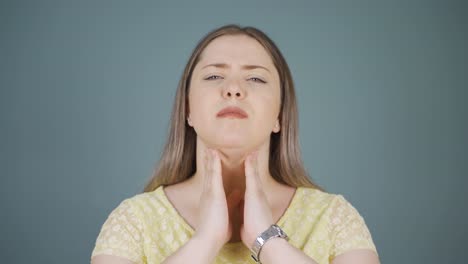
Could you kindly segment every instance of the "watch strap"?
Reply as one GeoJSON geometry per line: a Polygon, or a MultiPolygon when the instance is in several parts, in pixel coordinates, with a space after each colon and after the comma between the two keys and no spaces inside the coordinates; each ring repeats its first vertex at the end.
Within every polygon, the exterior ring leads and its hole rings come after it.
{"type": "Polygon", "coordinates": [[[273,224],[266,230],[259,235],[255,240],[251,248],[251,252],[252,252],[251,256],[254,260],[255,262],[260,263],[260,253],[262,248],[267,241],[273,238],[278,237],[286,239],[288,242],[289,238],[285,232],[277,225],[273,224]]]}

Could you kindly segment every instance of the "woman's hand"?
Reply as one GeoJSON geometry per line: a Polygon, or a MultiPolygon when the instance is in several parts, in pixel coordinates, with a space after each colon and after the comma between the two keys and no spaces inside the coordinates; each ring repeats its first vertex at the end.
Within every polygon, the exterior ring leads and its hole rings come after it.
{"type": "Polygon", "coordinates": [[[217,150],[205,149],[204,166],[204,175],[202,192],[199,203],[199,209],[195,236],[207,241],[219,249],[228,241],[229,241],[232,235],[232,226],[229,220],[229,212],[224,189],[221,168],[221,161],[217,150]]]}
{"type": "MultiPolygon", "coordinates": [[[[242,194],[234,192],[226,199],[223,183],[221,167],[221,162],[219,154],[216,150],[206,149],[204,160],[205,173],[203,181],[203,189],[199,203],[199,209],[196,227],[196,232],[195,236],[215,246],[219,249],[230,240],[233,230],[232,224],[230,221],[230,214],[237,205],[242,194]]],[[[243,223],[241,227],[241,240],[249,249],[258,235],[269,227],[273,222],[273,216],[265,194],[262,188],[261,182],[258,172],[258,165],[257,158],[258,152],[254,152],[247,156],[245,163],[246,189],[244,197],[243,212],[243,223]]]]}
{"type": "Polygon", "coordinates": [[[246,189],[244,200],[244,219],[243,224],[241,227],[241,238],[244,244],[250,249],[257,236],[261,234],[263,231],[267,230],[270,225],[274,224],[271,210],[266,196],[263,190],[262,185],[258,171],[258,151],[256,151],[247,156],[245,163],[246,189]]]}

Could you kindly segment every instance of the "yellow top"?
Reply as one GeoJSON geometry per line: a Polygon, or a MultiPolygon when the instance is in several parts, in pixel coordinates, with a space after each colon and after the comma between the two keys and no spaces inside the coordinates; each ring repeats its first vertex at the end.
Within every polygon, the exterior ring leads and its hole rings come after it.
{"type": "MultiPolygon", "coordinates": [[[[91,257],[101,254],[106,254],[123,257],[136,263],[160,263],[175,252],[189,240],[194,234],[194,230],[176,210],[163,191],[164,185],[151,192],[141,193],[124,200],[112,211],[103,225],[99,234],[91,257]]],[[[332,194],[308,187],[298,187],[288,207],[276,224],[280,226],[290,238],[289,243],[302,251],[320,264],[329,263],[336,256],[352,249],[371,249],[377,253],[373,240],[364,220],[358,212],[342,195],[332,194]]],[[[214,263],[218,264],[231,263],[255,263],[250,256],[250,251],[242,242],[226,243],[219,253],[214,263]]]]}

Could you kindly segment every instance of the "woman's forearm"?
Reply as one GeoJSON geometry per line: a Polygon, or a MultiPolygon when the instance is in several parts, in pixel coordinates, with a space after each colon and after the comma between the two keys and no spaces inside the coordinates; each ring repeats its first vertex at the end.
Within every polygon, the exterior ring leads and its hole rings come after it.
{"type": "Polygon", "coordinates": [[[260,253],[260,261],[265,264],[287,263],[314,264],[318,264],[314,260],[301,251],[290,244],[284,239],[279,238],[275,238],[267,242],[263,247],[260,253]]]}
{"type": "Polygon", "coordinates": [[[220,249],[217,245],[208,242],[208,241],[198,237],[194,236],[184,245],[180,248],[173,254],[164,260],[162,263],[167,264],[192,263],[196,264],[200,264],[213,263],[220,249]]]}
{"type": "MultiPolygon", "coordinates": [[[[165,259],[162,263],[166,264],[187,263],[202,264],[213,263],[220,249],[217,245],[210,243],[206,240],[193,236],[186,244],[180,248],[172,255],[165,259]]],[[[285,239],[275,238],[264,245],[261,251],[260,256],[261,262],[265,264],[287,263],[318,264],[314,260],[301,251],[290,244],[285,239]]]]}

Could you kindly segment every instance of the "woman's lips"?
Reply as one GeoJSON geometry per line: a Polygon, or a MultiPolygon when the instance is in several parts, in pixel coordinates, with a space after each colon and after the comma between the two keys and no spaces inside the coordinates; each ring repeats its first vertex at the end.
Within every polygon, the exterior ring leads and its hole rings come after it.
{"type": "Polygon", "coordinates": [[[238,118],[243,119],[241,118],[246,118],[246,117],[240,114],[236,113],[225,113],[227,114],[220,115],[217,117],[223,118],[227,118],[229,117],[234,118],[238,118]]]}
{"type": "Polygon", "coordinates": [[[245,111],[238,107],[232,106],[228,106],[230,107],[227,107],[218,112],[217,117],[224,118],[224,117],[239,118],[241,119],[249,117],[245,111]]]}

